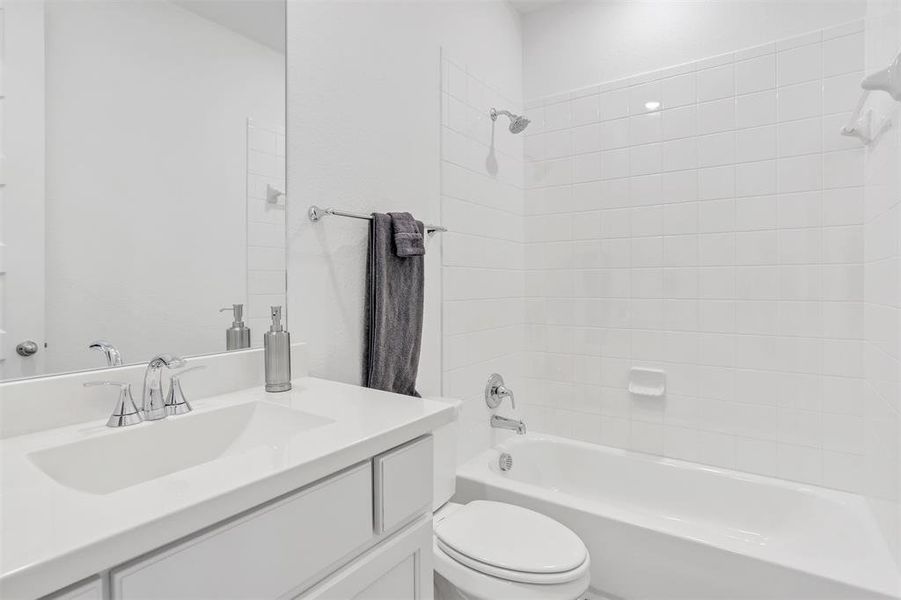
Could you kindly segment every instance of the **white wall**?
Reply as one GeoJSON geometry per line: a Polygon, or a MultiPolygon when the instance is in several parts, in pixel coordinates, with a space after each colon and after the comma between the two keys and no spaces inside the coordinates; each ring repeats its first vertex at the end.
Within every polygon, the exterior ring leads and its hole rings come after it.
{"type": "Polygon", "coordinates": [[[867,460],[863,421],[863,147],[837,133],[856,103],[864,66],[863,22],[857,22],[583,90],[570,100],[558,94],[527,110],[537,121],[527,138],[526,236],[528,357],[530,420],[539,428],[610,445],[860,492],[867,460]],[[667,398],[645,401],[626,392],[630,367],[653,366],[667,370],[667,398]],[[649,111],[646,102],[662,102],[662,109],[649,111]]]}
{"type": "Polygon", "coordinates": [[[42,348],[45,330],[44,311],[45,286],[44,275],[45,249],[44,214],[45,181],[44,114],[45,83],[44,64],[44,6],[40,3],[6,3],[3,12],[3,65],[2,189],[3,197],[2,220],[2,275],[3,312],[0,336],[0,353],[3,377],[21,377],[42,373],[46,356],[42,348]],[[19,357],[15,351],[16,344],[26,340],[35,341],[39,346],[38,354],[29,357],[19,357]]]}
{"type": "MultiPolygon", "coordinates": [[[[901,537],[898,504],[901,481],[899,454],[901,423],[899,419],[901,372],[901,350],[898,345],[901,334],[901,198],[901,130],[897,125],[901,116],[901,106],[884,93],[875,93],[867,106],[874,111],[874,120],[889,116],[896,126],[867,149],[866,158],[864,247],[865,291],[865,393],[863,397],[867,462],[864,474],[865,491],[870,497],[888,540],[898,555],[901,537]]],[[[866,69],[868,73],[883,69],[894,60],[901,48],[901,1],[870,1],[867,12],[866,51],[866,69]]]]}
{"type": "Polygon", "coordinates": [[[523,402],[530,428],[851,490],[864,491],[870,460],[863,410],[863,150],[835,134],[856,100],[856,84],[863,72],[863,34],[859,24],[820,31],[815,27],[862,17],[862,3],[826,3],[706,3],[687,12],[669,3],[657,7],[665,15],[681,15],[650,33],[645,22],[617,21],[619,63],[573,45],[547,46],[548,40],[581,40],[588,13],[604,7],[560,6],[526,16],[526,90],[550,95],[527,104],[529,180],[522,234],[517,195],[487,169],[481,94],[489,90],[518,102],[518,19],[502,4],[303,3],[289,5],[289,187],[290,320],[295,336],[311,343],[312,374],[350,382],[359,382],[366,223],[333,217],[312,225],[305,214],[312,203],[362,212],[406,209],[427,221],[444,221],[453,231],[428,246],[427,318],[419,388],[426,393],[443,392],[466,399],[464,457],[490,441],[480,401],[483,379],[493,367],[503,371],[523,402]],[[664,404],[634,403],[623,390],[629,365],[662,363],[669,372],[670,395],[664,404]],[[528,323],[525,366],[515,350],[521,313],[528,323]],[[525,278],[519,279],[517,244],[525,240],[525,278]],[[663,100],[664,111],[644,115],[646,100],[663,100]],[[439,89],[438,45],[445,46],[444,78],[439,89]],[[649,75],[594,87],[604,81],[654,69],[649,75]],[[694,59],[704,59],[671,71],[659,67],[694,59]],[[520,314],[519,291],[531,298],[520,314]],[[813,34],[777,43],[785,34],[813,34]]]}
{"type": "MultiPolygon", "coordinates": [[[[57,371],[101,365],[101,357],[84,348],[92,340],[105,337],[120,347],[126,360],[135,361],[166,351],[187,355],[224,350],[224,332],[231,322],[218,308],[246,301],[245,214],[248,117],[281,128],[284,122],[284,57],[274,51],[167,2],[49,2],[46,21],[47,69],[47,312],[48,369],[57,371]]],[[[263,331],[253,331],[258,342],[263,331]]]]}
{"type": "Polygon", "coordinates": [[[250,119],[247,125],[247,252],[247,304],[245,308],[245,324],[252,329],[251,343],[254,348],[263,346],[263,335],[268,330],[271,320],[271,306],[286,306],[286,197],[282,196],[271,202],[269,195],[275,190],[285,192],[285,168],[286,136],[283,128],[250,119]]]}
{"type": "MultiPolygon", "coordinates": [[[[310,374],[352,383],[360,382],[367,223],[333,216],[313,225],[305,213],[312,203],[365,213],[407,210],[427,223],[442,220],[440,197],[440,134],[441,128],[440,47],[465,64],[478,64],[488,81],[513,95],[521,89],[521,41],[519,18],[505,2],[295,2],[288,5],[288,59],[291,66],[288,83],[289,239],[289,321],[293,336],[310,344],[310,374]]],[[[441,236],[430,239],[426,257],[426,315],[418,390],[427,395],[441,392],[441,236]]]]}
{"type": "MultiPolygon", "coordinates": [[[[3,241],[6,237],[2,226],[3,220],[3,198],[5,191],[5,181],[1,165],[0,167],[0,378],[4,377],[6,372],[5,355],[5,340],[6,332],[4,328],[8,326],[4,317],[5,297],[4,293],[6,280],[5,253],[6,248],[3,241]]],[[[0,2],[0,40],[4,40],[6,15],[3,4],[0,2]]],[[[5,44],[0,43],[0,65],[6,66],[5,51],[5,44]]],[[[2,114],[2,110],[5,106],[5,98],[0,100],[0,131],[4,125],[2,114]]],[[[3,141],[0,137],[0,165],[5,159],[3,149],[3,141]]],[[[3,89],[3,69],[0,67],[0,89],[3,89]]]]}
{"type": "MultiPolygon", "coordinates": [[[[521,380],[524,325],[523,164],[523,135],[513,135],[508,131],[509,122],[504,116],[492,123],[486,107],[493,106],[521,113],[521,103],[515,91],[499,89],[481,73],[481,64],[463,64],[445,52],[442,63],[441,204],[442,221],[450,229],[443,237],[443,360],[444,394],[463,399],[461,437],[458,455],[464,461],[509,433],[487,427],[490,413],[484,399],[484,386],[493,371],[502,374],[510,386],[521,380]]],[[[506,402],[498,409],[501,414],[511,415],[511,406],[506,402]]]]}
{"type": "Polygon", "coordinates": [[[524,96],[526,100],[659,69],[795,35],[863,17],[865,0],[816,1],[796,0],[705,1],[629,0],[591,1],[566,1],[523,16],[524,54],[524,96]]]}

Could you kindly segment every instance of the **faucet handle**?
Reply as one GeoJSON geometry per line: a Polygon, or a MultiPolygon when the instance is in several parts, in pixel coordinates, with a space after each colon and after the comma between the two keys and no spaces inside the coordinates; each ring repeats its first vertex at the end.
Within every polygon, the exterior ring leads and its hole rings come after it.
{"type": "Polygon", "coordinates": [[[485,391],[485,400],[488,407],[492,409],[497,408],[505,398],[509,397],[513,408],[515,409],[515,400],[513,392],[510,388],[506,387],[503,377],[497,373],[493,373],[489,378],[486,384],[485,391]]]}
{"type": "Polygon", "coordinates": [[[164,404],[167,415],[177,415],[184,414],[191,411],[192,409],[184,394],[181,384],[180,377],[189,372],[207,368],[206,365],[197,365],[180,370],[173,374],[170,379],[170,387],[164,404]]]}
{"type": "Polygon", "coordinates": [[[511,401],[511,406],[515,411],[515,398],[512,389],[509,388],[503,385],[499,385],[496,389],[496,394],[502,399],[506,397],[509,397],[511,401]]]}
{"type": "Polygon", "coordinates": [[[121,427],[140,423],[143,419],[133,400],[130,383],[111,381],[93,381],[84,383],[84,387],[111,386],[119,387],[119,395],[113,412],[106,424],[109,427],[121,427]]]}

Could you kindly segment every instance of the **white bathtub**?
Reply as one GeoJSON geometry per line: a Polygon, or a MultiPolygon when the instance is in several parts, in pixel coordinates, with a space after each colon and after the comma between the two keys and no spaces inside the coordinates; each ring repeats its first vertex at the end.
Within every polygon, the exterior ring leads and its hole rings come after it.
{"type": "Polygon", "coordinates": [[[604,595],[630,599],[773,599],[788,600],[888,598],[898,597],[899,575],[864,498],[852,494],[543,435],[528,435],[513,439],[476,457],[457,471],[457,499],[466,502],[476,499],[498,500],[529,507],[555,518],[578,533],[589,548],[592,564],[592,589],[604,595]],[[503,473],[497,466],[499,451],[508,451],[514,459],[513,469],[503,473]]]}

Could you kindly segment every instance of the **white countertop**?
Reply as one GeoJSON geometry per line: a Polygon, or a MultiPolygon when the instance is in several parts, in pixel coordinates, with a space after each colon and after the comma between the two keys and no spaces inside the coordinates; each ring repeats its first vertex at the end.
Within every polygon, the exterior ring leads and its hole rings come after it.
{"type": "MultiPolygon", "coordinates": [[[[0,595],[4,598],[34,597],[51,592],[161,546],[328,475],[453,421],[456,408],[454,404],[393,394],[307,377],[295,380],[292,392],[268,394],[258,387],[193,402],[195,413],[255,401],[268,401],[330,419],[332,423],[298,433],[283,446],[274,461],[272,453],[247,453],[230,455],[107,494],[81,492],[56,482],[29,460],[28,453],[80,440],[126,432],[105,427],[105,420],[79,424],[0,440],[0,595]]],[[[156,423],[143,423],[133,427],[154,427],[156,423]]],[[[169,419],[191,418],[190,414],[169,419]]]]}

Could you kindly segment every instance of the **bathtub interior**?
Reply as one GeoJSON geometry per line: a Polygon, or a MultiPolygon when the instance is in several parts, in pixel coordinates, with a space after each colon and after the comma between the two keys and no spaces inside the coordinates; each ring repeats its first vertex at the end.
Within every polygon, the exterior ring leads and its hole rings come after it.
{"type": "Polygon", "coordinates": [[[649,455],[541,434],[512,438],[468,462],[458,472],[458,480],[478,481],[483,486],[505,487],[548,502],[570,506],[623,523],[829,579],[872,590],[897,590],[899,575],[889,548],[881,535],[866,499],[854,494],[649,455]],[[508,452],[514,457],[514,469],[502,472],[497,465],[498,452],[508,452]]]}
{"type": "Polygon", "coordinates": [[[768,545],[803,540],[810,543],[812,552],[835,537],[846,541],[859,537],[860,530],[857,518],[849,521],[848,517],[860,509],[862,499],[858,496],[733,471],[579,442],[565,443],[548,436],[531,436],[527,439],[514,439],[498,448],[514,456],[516,468],[502,473],[494,461],[488,461],[493,471],[506,478],[581,497],[596,499],[612,509],[626,510],[631,514],[670,523],[672,528],[689,527],[695,532],[706,531],[713,540],[720,536],[753,544],[768,545]],[[830,522],[829,531],[821,526],[830,522]]]}

